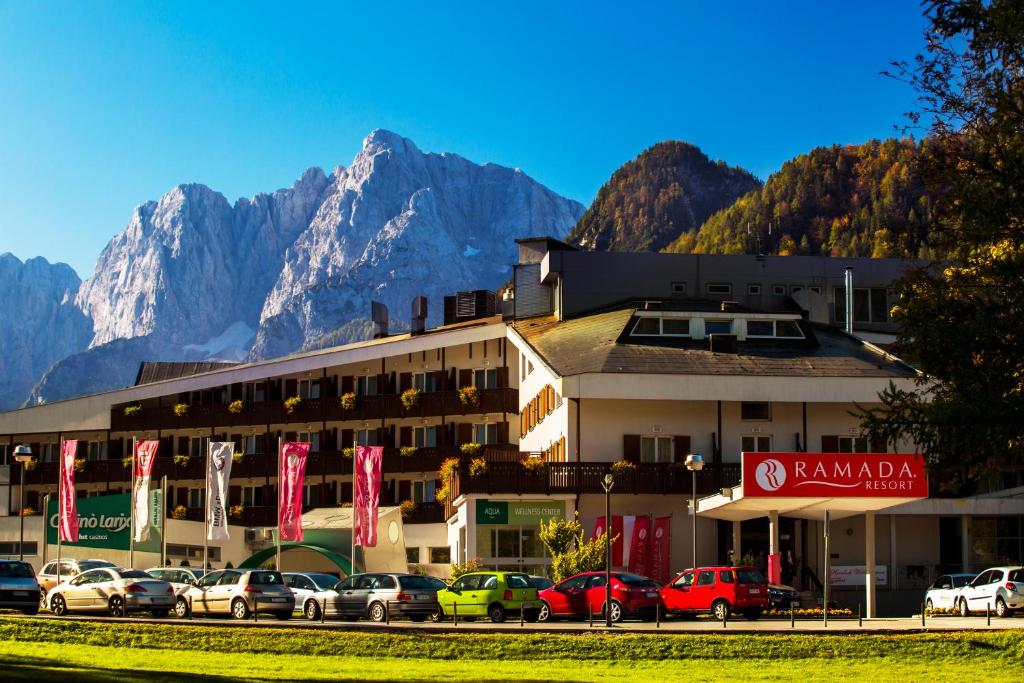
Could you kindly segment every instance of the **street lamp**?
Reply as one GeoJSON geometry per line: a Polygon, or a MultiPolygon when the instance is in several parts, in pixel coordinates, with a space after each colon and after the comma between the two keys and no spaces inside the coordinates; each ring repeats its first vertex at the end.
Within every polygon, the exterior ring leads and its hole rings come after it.
{"type": "Polygon", "coordinates": [[[32,460],[32,452],[30,446],[22,444],[16,447],[13,454],[15,460],[21,465],[20,472],[19,494],[20,502],[19,511],[20,525],[19,548],[19,560],[24,560],[24,475],[26,464],[32,460]]]}
{"type": "Polygon", "coordinates": [[[605,624],[607,628],[612,626],[611,606],[612,602],[611,579],[611,536],[610,532],[612,527],[611,517],[610,494],[614,484],[614,476],[610,473],[606,473],[601,483],[606,495],[605,516],[605,554],[606,566],[605,577],[606,581],[605,588],[605,624]]]}
{"type": "Polygon", "coordinates": [[[697,568],[697,491],[696,480],[697,472],[702,470],[704,466],[704,460],[700,454],[695,454],[691,453],[686,456],[685,463],[687,469],[691,471],[692,479],[692,536],[693,550],[692,567],[697,568]]]}

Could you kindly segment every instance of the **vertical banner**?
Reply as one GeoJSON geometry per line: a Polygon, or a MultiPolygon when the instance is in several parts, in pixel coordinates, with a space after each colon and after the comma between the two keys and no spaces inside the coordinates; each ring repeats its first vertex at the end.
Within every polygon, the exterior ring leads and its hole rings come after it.
{"type": "Polygon", "coordinates": [[[636,517],[632,515],[623,516],[622,531],[622,553],[621,566],[628,567],[631,561],[631,550],[634,526],[636,517]]]}
{"type": "Polygon", "coordinates": [[[668,583],[670,575],[671,516],[657,517],[654,523],[653,538],[651,543],[650,562],[650,578],[663,586],[668,583]]]}
{"type": "Polygon", "coordinates": [[[59,540],[63,542],[77,542],[79,538],[79,529],[76,500],[75,481],[75,459],[78,444],[77,440],[63,441],[61,448],[61,471],[59,501],[59,540]]]}
{"type": "Polygon", "coordinates": [[[302,513],[304,477],[310,446],[309,442],[285,442],[281,444],[279,481],[279,539],[283,541],[303,541],[303,532],[301,523],[302,513]]]}
{"type": "Polygon", "coordinates": [[[137,544],[149,540],[152,523],[152,513],[150,495],[150,483],[153,465],[155,461],[159,444],[158,440],[137,441],[134,466],[135,482],[132,501],[135,522],[134,539],[137,544]]]}
{"type": "MultiPolygon", "coordinates": [[[[623,566],[623,517],[620,515],[612,515],[612,520],[610,534],[613,539],[612,548],[612,563],[613,567],[618,567],[623,566]]],[[[598,517],[595,525],[594,538],[599,536],[607,529],[604,515],[598,517]]]]}
{"type": "Polygon", "coordinates": [[[355,485],[353,519],[354,544],[363,547],[375,547],[377,540],[378,508],[382,477],[381,471],[383,447],[357,446],[355,450],[355,485]]]}
{"type": "Polygon", "coordinates": [[[650,553],[650,516],[636,516],[633,526],[632,541],[630,547],[629,561],[627,565],[628,571],[642,576],[648,576],[650,571],[649,557],[650,553]]]}
{"type": "Polygon", "coordinates": [[[227,509],[229,480],[233,460],[234,442],[210,442],[208,446],[207,469],[207,490],[206,494],[207,514],[207,540],[229,540],[227,509]]]}

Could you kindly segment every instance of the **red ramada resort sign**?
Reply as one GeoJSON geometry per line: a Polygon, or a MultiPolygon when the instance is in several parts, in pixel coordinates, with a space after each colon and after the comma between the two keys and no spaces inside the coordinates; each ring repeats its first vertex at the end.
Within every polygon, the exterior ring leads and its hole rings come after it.
{"type": "Polygon", "coordinates": [[[855,497],[862,498],[875,497],[927,498],[928,490],[925,462],[923,456],[914,454],[860,453],[829,453],[743,452],[741,456],[743,497],[799,497],[822,498],[855,497]]]}

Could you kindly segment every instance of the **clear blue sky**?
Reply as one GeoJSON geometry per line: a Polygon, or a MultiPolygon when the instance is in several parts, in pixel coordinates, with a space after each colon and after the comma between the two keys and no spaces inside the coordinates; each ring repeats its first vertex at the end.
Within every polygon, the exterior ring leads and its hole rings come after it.
{"type": "Polygon", "coordinates": [[[909,89],[879,75],[891,58],[910,58],[920,49],[923,21],[916,1],[712,3],[581,2],[371,3],[169,3],[35,2],[0,0],[0,251],[67,262],[86,278],[107,240],[125,227],[133,207],[183,182],[203,182],[231,199],[288,186],[306,167],[347,165],[370,129],[384,127],[411,138],[424,150],[456,152],[474,161],[516,166],[556,191],[587,204],[617,166],[662,139],[682,139],[699,145],[708,155],[747,168],[764,179],[788,159],[815,146],[889,136],[914,104],[909,89]]]}

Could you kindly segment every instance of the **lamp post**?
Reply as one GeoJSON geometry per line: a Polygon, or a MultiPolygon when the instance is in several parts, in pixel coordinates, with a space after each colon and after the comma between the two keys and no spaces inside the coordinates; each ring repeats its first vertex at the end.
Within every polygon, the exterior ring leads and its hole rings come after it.
{"type": "Polygon", "coordinates": [[[692,518],[692,546],[693,550],[692,565],[693,569],[697,567],[697,494],[696,478],[697,472],[702,470],[704,465],[704,460],[700,454],[691,454],[686,455],[685,464],[692,476],[692,506],[691,510],[692,518]]]}
{"type": "Polygon", "coordinates": [[[606,582],[605,587],[605,623],[606,627],[612,627],[611,606],[612,601],[611,580],[611,536],[610,532],[612,527],[610,499],[610,494],[614,484],[614,476],[610,473],[606,473],[602,481],[602,486],[606,494],[605,517],[605,559],[606,563],[605,578],[606,582]]]}
{"type": "Polygon", "coordinates": [[[26,464],[32,460],[32,452],[30,446],[23,444],[16,447],[13,454],[14,458],[20,465],[19,498],[20,501],[19,506],[20,530],[19,541],[19,560],[24,560],[24,475],[26,464]]]}

